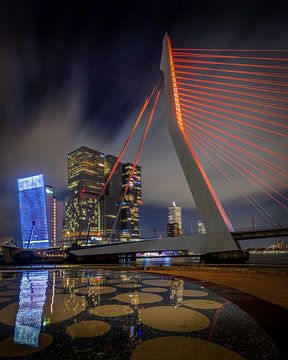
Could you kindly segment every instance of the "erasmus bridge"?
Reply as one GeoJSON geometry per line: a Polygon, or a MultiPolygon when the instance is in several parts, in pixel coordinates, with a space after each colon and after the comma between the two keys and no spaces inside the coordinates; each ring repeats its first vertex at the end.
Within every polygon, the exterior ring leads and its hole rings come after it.
{"type": "MultiPolygon", "coordinates": [[[[164,93],[166,104],[167,127],[184,174],[205,229],[206,234],[180,236],[118,243],[113,242],[92,247],[70,249],[71,253],[77,257],[100,256],[111,254],[125,255],[147,252],[177,250],[196,255],[214,254],[218,260],[222,258],[239,259],[243,254],[237,241],[245,239],[284,236],[288,236],[288,227],[280,224],[247,189],[252,186],[282,211],[287,212],[288,208],[288,168],[287,164],[288,112],[288,65],[287,50],[254,50],[194,49],[172,48],[170,37],[166,35],[163,41],[163,46],[160,69],[164,77],[164,93]],[[228,183],[246,199],[269,224],[269,228],[243,231],[235,231],[198,157],[199,152],[223,177],[228,183]]],[[[101,197],[139,124],[150,103],[151,109],[123,196],[123,200],[127,193],[159,99],[161,84],[159,80],[143,105],[132,129],[104,186],[99,198],[101,197]]]]}

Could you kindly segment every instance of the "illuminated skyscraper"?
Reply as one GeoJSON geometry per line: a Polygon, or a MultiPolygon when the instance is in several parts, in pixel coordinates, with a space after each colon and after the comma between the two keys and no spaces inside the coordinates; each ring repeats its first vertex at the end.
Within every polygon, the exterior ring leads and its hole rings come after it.
{"type": "Polygon", "coordinates": [[[62,239],[63,235],[62,231],[63,225],[63,215],[62,210],[63,212],[62,206],[63,208],[62,202],[56,200],[53,187],[46,185],[45,188],[46,205],[47,213],[48,235],[50,242],[50,246],[62,246],[62,239]]]}
{"type": "Polygon", "coordinates": [[[168,207],[168,218],[167,231],[167,235],[168,237],[173,236],[180,236],[183,234],[182,227],[182,211],[181,207],[177,206],[175,202],[174,201],[172,206],[168,207]]]}
{"type": "MultiPolygon", "coordinates": [[[[114,229],[113,228],[119,207],[121,203],[122,195],[122,163],[119,163],[116,168],[112,177],[106,189],[104,199],[104,231],[107,239],[109,239],[112,234],[112,238],[117,240],[120,238],[121,228],[121,217],[118,218],[116,225],[114,229]]],[[[110,155],[106,155],[104,160],[105,170],[105,180],[107,179],[110,173],[112,168],[117,160],[115,156],[110,155]]]]}
{"type": "MultiPolygon", "coordinates": [[[[142,204],[142,195],[141,172],[141,166],[136,166],[133,176],[129,185],[129,188],[124,200],[121,212],[121,223],[122,227],[121,234],[121,240],[126,241],[132,240],[136,240],[140,239],[139,216],[139,205],[142,204]]],[[[133,166],[130,162],[123,165],[122,170],[122,175],[123,183],[122,182],[123,193],[128,180],[133,166]]]]}
{"type": "Polygon", "coordinates": [[[105,179],[104,172],[104,154],[95,150],[83,146],[68,154],[68,196],[66,200],[66,225],[65,240],[67,246],[76,241],[83,244],[94,242],[94,240],[102,239],[104,222],[103,211],[103,201],[97,202],[97,198],[103,188],[105,179]],[[89,239],[87,239],[89,231],[89,239]]]}
{"type": "Polygon", "coordinates": [[[19,197],[20,213],[22,236],[22,246],[26,248],[29,244],[29,248],[38,248],[49,247],[49,234],[47,217],[44,178],[42,174],[40,175],[24,178],[18,180],[18,191],[19,197]],[[30,237],[31,238],[30,245],[29,242],[30,237]]]}

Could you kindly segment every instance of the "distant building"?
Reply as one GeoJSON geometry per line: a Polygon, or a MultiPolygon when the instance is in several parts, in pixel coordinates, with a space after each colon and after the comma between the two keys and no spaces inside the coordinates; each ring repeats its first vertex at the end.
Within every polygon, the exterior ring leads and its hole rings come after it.
{"type": "Polygon", "coordinates": [[[22,238],[22,246],[26,248],[29,244],[29,248],[44,248],[50,246],[48,224],[46,206],[45,187],[43,174],[39,175],[18,179],[18,188],[20,211],[22,238]],[[30,236],[31,238],[30,245],[29,242],[30,236]]]}
{"type": "MultiPolygon", "coordinates": [[[[121,241],[137,240],[141,239],[140,238],[139,215],[139,207],[142,203],[142,189],[141,170],[141,166],[136,166],[133,176],[130,182],[128,191],[124,199],[122,208],[121,213],[121,241]]],[[[123,193],[128,180],[132,170],[133,164],[127,163],[123,164],[122,171],[122,185],[123,193]]]]}
{"type": "Polygon", "coordinates": [[[175,236],[181,236],[183,235],[182,224],[182,210],[180,206],[175,206],[177,205],[174,201],[172,206],[168,207],[168,218],[167,231],[167,235],[168,237],[175,236]]]}
{"type": "Polygon", "coordinates": [[[201,221],[203,220],[198,220],[197,223],[198,230],[198,234],[206,234],[206,230],[203,222],[201,221]]]}
{"type": "Polygon", "coordinates": [[[66,199],[65,241],[65,245],[68,246],[75,242],[81,244],[92,243],[102,239],[104,234],[104,225],[103,202],[97,200],[100,193],[103,188],[105,179],[104,168],[104,154],[95,150],[83,146],[68,154],[68,195],[66,199]]]}

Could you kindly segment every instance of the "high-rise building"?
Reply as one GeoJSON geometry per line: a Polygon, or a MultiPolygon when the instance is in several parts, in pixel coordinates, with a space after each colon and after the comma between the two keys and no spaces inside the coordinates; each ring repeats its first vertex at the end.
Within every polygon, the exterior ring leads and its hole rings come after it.
{"type": "Polygon", "coordinates": [[[182,210],[180,206],[175,206],[177,205],[174,201],[172,206],[168,207],[168,218],[167,231],[167,235],[168,237],[173,236],[180,236],[183,234],[182,225],[182,210]]]}
{"type": "Polygon", "coordinates": [[[49,185],[45,185],[45,190],[46,204],[47,214],[48,234],[50,242],[50,246],[54,246],[54,247],[62,245],[62,240],[63,236],[62,232],[63,226],[63,206],[62,202],[57,200],[55,196],[53,187],[49,185]]]}
{"type": "Polygon", "coordinates": [[[66,199],[65,245],[67,246],[76,241],[81,244],[92,243],[103,238],[104,216],[103,207],[104,205],[102,201],[98,201],[98,197],[104,185],[105,178],[104,171],[104,154],[95,150],[83,146],[68,154],[68,195],[66,199]]]}
{"type": "Polygon", "coordinates": [[[22,246],[26,248],[28,246],[31,248],[38,248],[49,247],[49,235],[46,205],[44,178],[42,174],[39,175],[18,179],[18,188],[20,211],[22,238],[22,246]]]}
{"type": "MultiPolygon", "coordinates": [[[[142,195],[141,172],[141,166],[136,166],[133,176],[130,182],[128,190],[123,202],[122,206],[121,215],[121,240],[125,241],[134,240],[140,240],[139,215],[139,205],[142,204],[142,195]]],[[[128,180],[132,170],[133,164],[127,163],[123,164],[122,171],[122,183],[123,193],[128,180]]]]}
{"type": "Polygon", "coordinates": [[[199,219],[197,222],[198,234],[206,234],[206,230],[203,222],[201,222],[203,221],[199,219]]]}
{"type": "MultiPolygon", "coordinates": [[[[123,163],[119,162],[110,181],[109,182],[106,189],[103,201],[104,205],[104,232],[107,240],[111,239],[115,240],[119,240],[121,232],[121,219],[120,215],[117,219],[117,213],[118,213],[122,198],[122,164],[123,163]]],[[[117,160],[115,156],[110,155],[106,155],[104,159],[105,181],[106,181],[111,171],[117,160]]]]}

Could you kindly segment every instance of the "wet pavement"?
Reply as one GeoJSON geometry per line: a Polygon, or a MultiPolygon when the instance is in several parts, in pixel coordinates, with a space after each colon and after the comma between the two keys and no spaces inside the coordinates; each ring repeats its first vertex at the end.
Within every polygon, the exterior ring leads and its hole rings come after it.
{"type": "Polygon", "coordinates": [[[281,308],[256,298],[249,304],[249,297],[231,289],[204,282],[141,272],[104,270],[70,270],[37,270],[0,273],[0,358],[40,359],[63,359],[101,359],[105,360],[128,359],[173,359],[177,360],[196,359],[280,359],[281,355],[278,348],[276,319],[281,315],[281,308]],[[266,323],[261,320],[260,312],[270,310],[275,316],[274,326],[272,319],[266,323]]]}

